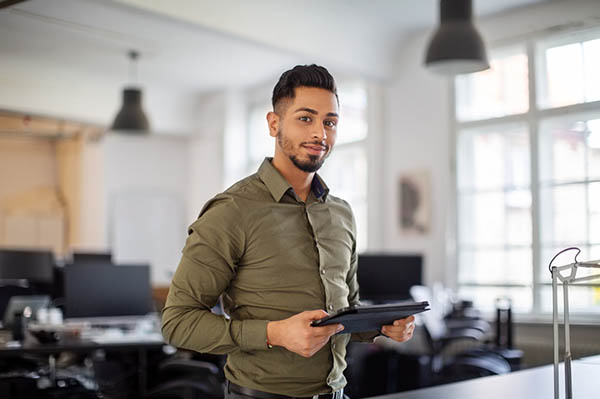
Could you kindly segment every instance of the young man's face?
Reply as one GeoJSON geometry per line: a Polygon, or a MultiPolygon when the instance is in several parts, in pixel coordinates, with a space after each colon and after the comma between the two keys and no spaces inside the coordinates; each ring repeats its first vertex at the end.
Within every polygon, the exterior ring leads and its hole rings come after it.
{"type": "Polygon", "coordinates": [[[297,87],[295,91],[295,97],[291,99],[284,99],[282,105],[277,107],[275,116],[269,120],[270,135],[277,138],[276,151],[276,156],[282,156],[286,157],[299,169],[305,172],[314,172],[318,170],[332,150],[336,140],[337,127],[339,110],[335,94],[325,89],[309,87],[297,87]]]}

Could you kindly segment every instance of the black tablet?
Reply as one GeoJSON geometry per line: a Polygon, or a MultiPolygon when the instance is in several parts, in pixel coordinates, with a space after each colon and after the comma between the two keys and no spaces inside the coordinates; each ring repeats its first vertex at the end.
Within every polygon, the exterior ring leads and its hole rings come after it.
{"type": "Polygon", "coordinates": [[[386,325],[390,325],[396,320],[405,318],[409,316],[429,310],[429,303],[426,301],[422,302],[414,302],[403,304],[390,304],[367,306],[360,306],[344,308],[335,313],[318,320],[314,321],[310,324],[314,327],[323,326],[340,323],[344,326],[344,330],[339,333],[342,334],[358,332],[379,331],[382,326],[386,325]]]}

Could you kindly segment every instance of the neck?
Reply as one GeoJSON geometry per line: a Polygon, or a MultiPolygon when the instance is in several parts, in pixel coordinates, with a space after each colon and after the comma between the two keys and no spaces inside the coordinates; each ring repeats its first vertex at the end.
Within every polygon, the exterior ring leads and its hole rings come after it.
{"type": "Polygon", "coordinates": [[[296,167],[288,157],[276,153],[272,161],[272,164],[292,187],[297,195],[305,202],[306,202],[312,186],[312,182],[315,172],[305,172],[296,167]]]}

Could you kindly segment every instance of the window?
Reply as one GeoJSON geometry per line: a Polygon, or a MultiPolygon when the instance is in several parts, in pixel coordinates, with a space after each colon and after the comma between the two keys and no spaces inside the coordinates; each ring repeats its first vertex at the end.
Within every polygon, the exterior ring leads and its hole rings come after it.
{"type": "MultiPolygon", "coordinates": [[[[336,144],[334,149],[318,173],[323,177],[333,195],[349,202],[353,210],[357,226],[357,250],[362,253],[367,247],[367,175],[368,167],[366,142],[368,133],[368,124],[367,113],[368,99],[366,86],[363,82],[355,81],[345,81],[338,84],[338,94],[340,101],[340,119],[336,144]]],[[[265,156],[272,156],[274,149],[274,140],[268,133],[268,128],[265,116],[271,109],[270,101],[261,103],[251,104],[248,115],[248,135],[247,174],[255,173],[265,156]]]]}
{"type": "MultiPolygon", "coordinates": [[[[474,299],[480,308],[493,310],[496,298],[504,296],[512,298],[514,310],[522,313],[537,314],[552,312],[551,281],[548,264],[554,254],[568,246],[581,247],[580,260],[600,259],[600,76],[600,31],[592,31],[509,47],[491,52],[491,70],[455,77],[457,155],[457,257],[459,294],[474,299]]],[[[571,288],[571,311],[584,314],[600,314],[600,283],[592,283],[571,288]]],[[[567,254],[557,264],[572,263],[572,254],[567,254]]]]}
{"type": "Polygon", "coordinates": [[[338,85],[338,94],[340,101],[340,118],[336,145],[330,156],[319,173],[327,183],[332,194],[349,202],[353,210],[356,221],[357,233],[357,252],[363,252],[367,247],[367,178],[368,166],[366,141],[368,133],[367,111],[368,101],[366,86],[360,81],[352,82],[346,81],[338,85]]]}

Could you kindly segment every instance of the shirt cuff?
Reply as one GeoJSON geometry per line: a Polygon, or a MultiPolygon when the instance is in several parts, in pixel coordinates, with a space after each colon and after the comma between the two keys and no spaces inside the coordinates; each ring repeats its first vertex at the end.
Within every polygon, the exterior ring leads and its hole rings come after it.
{"type": "Polygon", "coordinates": [[[246,351],[255,350],[268,350],[267,341],[267,327],[268,321],[264,320],[242,320],[241,349],[246,351]]]}

